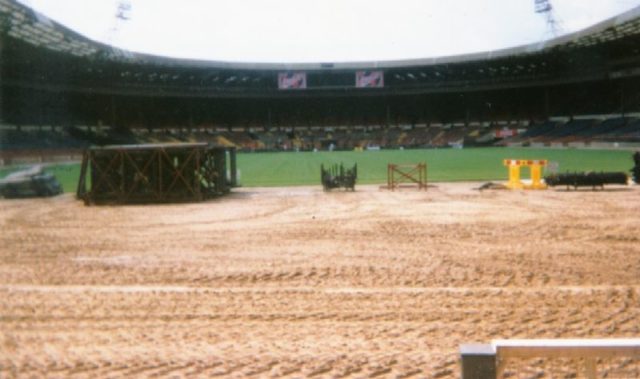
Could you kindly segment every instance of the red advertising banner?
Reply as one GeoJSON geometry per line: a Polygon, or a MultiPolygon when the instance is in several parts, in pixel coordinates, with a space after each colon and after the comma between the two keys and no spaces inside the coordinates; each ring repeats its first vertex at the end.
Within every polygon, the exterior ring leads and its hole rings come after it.
{"type": "Polygon", "coordinates": [[[278,89],[303,89],[307,88],[306,73],[302,72],[291,72],[287,73],[278,73],[278,89]]]}
{"type": "Polygon", "coordinates": [[[380,88],[384,87],[384,76],[383,71],[356,71],[356,88],[380,88]]]}
{"type": "Polygon", "coordinates": [[[510,137],[515,136],[519,133],[517,133],[517,129],[512,129],[504,128],[500,130],[496,130],[495,133],[496,138],[506,138],[510,137]]]}

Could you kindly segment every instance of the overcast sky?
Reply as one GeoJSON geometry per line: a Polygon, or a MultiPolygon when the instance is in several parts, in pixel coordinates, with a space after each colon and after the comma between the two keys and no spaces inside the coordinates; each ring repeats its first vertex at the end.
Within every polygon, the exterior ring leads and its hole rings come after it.
{"type": "MultiPolygon", "coordinates": [[[[331,62],[389,60],[445,56],[497,49],[541,41],[551,36],[544,15],[534,14],[534,0],[250,0],[19,0],[53,19],[93,39],[127,49],[152,54],[195,59],[254,62],[331,62]],[[118,3],[130,2],[129,20],[123,21],[116,17],[118,3]]],[[[551,0],[555,16],[563,32],[576,31],[640,5],[640,0],[551,0]]]]}

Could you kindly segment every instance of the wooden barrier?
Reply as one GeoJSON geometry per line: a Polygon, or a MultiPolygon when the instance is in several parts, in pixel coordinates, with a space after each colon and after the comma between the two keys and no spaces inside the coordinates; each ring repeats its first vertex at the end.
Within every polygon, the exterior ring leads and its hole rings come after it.
{"type": "Polygon", "coordinates": [[[416,185],[419,190],[427,189],[427,167],[426,163],[421,163],[417,164],[410,164],[404,165],[392,164],[388,164],[388,177],[387,188],[392,191],[404,185],[401,183],[406,183],[406,185],[411,186],[416,185]]]}
{"type": "Polygon", "coordinates": [[[501,378],[507,360],[511,358],[536,358],[540,357],[553,358],[579,358],[585,360],[584,374],[587,378],[592,379],[596,378],[596,358],[630,357],[640,359],[640,337],[631,339],[529,339],[495,340],[490,344],[470,345],[462,345],[460,349],[462,372],[462,379],[501,378]]]}

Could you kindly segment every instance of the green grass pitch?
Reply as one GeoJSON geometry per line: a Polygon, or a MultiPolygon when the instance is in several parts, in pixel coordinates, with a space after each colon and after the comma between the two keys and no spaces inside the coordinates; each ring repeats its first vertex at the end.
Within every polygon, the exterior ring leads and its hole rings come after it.
{"type": "MultiPolygon", "coordinates": [[[[358,163],[358,184],[371,184],[386,183],[387,163],[408,164],[426,162],[428,181],[440,182],[451,181],[474,181],[507,180],[507,169],[503,165],[503,159],[545,159],[559,163],[559,171],[624,171],[628,173],[633,164],[631,151],[578,150],[574,149],[487,148],[471,148],[465,149],[384,150],[380,151],[348,152],[255,153],[238,155],[238,166],[240,170],[240,183],[244,186],[263,186],[308,185],[320,184],[320,164],[344,163],[348,167],[358,163]]],[[[524,169],[523,178],[528,176],[524,169]]]]}
{"type": "MultiPolygon", "coordinates": [[[[633,164],[631,151],[609,150],[568,149],[498,148],[469,148],[465,149],[438,149],[329,152],[308,152],[238,153],[239,182],[244,187],[267,186],[320,185],[320,164],[344,163],[348,167],[358,163],[358,184],[379,184],[386,183],[386,168],[388,163],[407,164],[426,162],[428,181],[433,182],[456,181],[488,181],[507,180],[507,170],[502,163],[503,159],[545,159],[559,163],[559,172],[570,171],[623,171],[628,173],[633,164]]],[[[75,192],[79,172],[79,164],[51,165],[46,170],[55,174],[67,192],[75,192]]],[[[15,168],[0,169],[0,177],[4,176],[15,168]]],[[[528,178],[528,173],[524,169],[523,178],[528,178]]]]}

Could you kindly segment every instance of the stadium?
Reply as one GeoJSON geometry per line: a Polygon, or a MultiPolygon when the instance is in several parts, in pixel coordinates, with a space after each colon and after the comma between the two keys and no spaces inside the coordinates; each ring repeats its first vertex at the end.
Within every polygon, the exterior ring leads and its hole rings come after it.
{"type": "MultiPolygon", "coordinates": [[[[483,182],[508,179],[504,159],[553,160],[561,171],[630,171],[633,151],[640,150],[640,8],[636,7],[588,28],[536,43],[479,53],[405,60],[299,63],[235,62],[173,58],[124,50],[89,39],[15,0],[0,0],[0,175],[4,176],[27,164],[42,164],[62,182],[65,194],[48,198],[0,200],[0,377],[378,377],[475,378],[462,361],[460,345],[505,340],[604,340],[588,353],[575,353],[586,346],[564,346],[568,354],[499,356],[499,377],[639,377],[640,264],[637,233],[640,189],[632,184],[593,189],[477,190],[483,182]],[[160,194],[164,204],[88,206],[74,197],[87,151],[106,151],[115,146],[174,146],[178,143],[198,149],[211,145],[216,171],[211,178],[213,197],[204,196],[186,182],[203,180],[185,168],[191,156],[183,157],[167,190],[179,187],[203,201],[174,204],[160,194]],[[385,190],[389,164],[423,164],[428,167],[426,189],[385,190]],[[343,163],[359,168],[355,191],[322,191],[320,165],[343,163]],[[228,158],[233,173],[237,151],[238,178],[224,183],[228,158]],[[604,348],[613,340],[615,355],[604,348]]],[[[139,176],[160,169],[152,160],[134,162],[137,189],[139,176]]],[[[93,183],[104,179],[94,166],[93,183]]],[[[108,157],[101,168],[114,166],[108,157]]]]}

